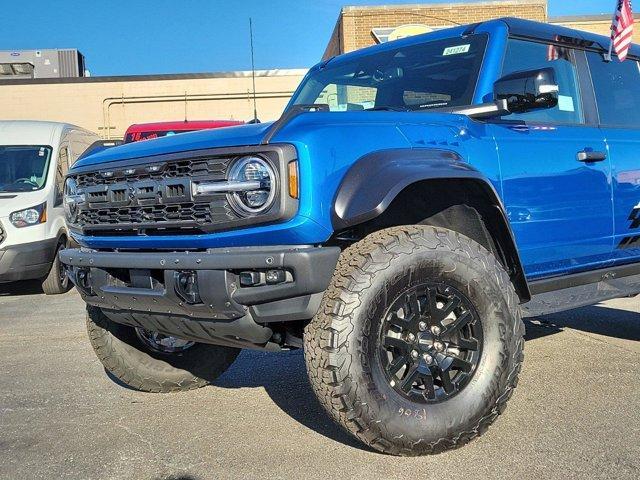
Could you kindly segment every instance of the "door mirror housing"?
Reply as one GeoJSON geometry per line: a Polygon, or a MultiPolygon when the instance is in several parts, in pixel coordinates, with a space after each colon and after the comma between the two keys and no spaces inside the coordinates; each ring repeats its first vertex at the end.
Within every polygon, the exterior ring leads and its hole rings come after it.
{"type": "Polygon", "coordinates": [[[553,108],[558,105],[559,87],[556,81],[555,72],[553,68],[543,68],[534,70],[517,72],[503,77],[494,83],[494,99],[498,101],[502,100],[506,101],[510,113],[525,113],[533,110],[553,108]]]}

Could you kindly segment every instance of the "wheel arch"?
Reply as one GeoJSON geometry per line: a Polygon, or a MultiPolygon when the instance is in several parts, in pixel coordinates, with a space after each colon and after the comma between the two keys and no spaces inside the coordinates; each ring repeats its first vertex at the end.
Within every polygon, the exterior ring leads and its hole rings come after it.
{"type": "Polygon", "coordinates": [[[456,152],[436,149],[405,149],[374,152],[363,157],[352,166],[344,177],[336,194],[332,212],[332,220],[335,233],[331,240],[338,242],[351,238],[356,240],[379,229],[408,224],[423,224],[448,228],[456,231],[478,242],[498,258],[510,276],[521,302],[530,301],[531,295],[505,209],[491,182],[480,172],[465,162],[456,152]]]}

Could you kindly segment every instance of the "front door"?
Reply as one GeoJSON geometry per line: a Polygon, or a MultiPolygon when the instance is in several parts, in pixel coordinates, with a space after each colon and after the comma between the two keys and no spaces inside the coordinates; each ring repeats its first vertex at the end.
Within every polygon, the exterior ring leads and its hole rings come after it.
{"type": "Polygon", "coordinates": [[[553,67],[559,87],[559,103],[555,108],[507,116],[490,124],[497,144],[500,162],[503,198],[527,276],[530,280],[593,268],[610,260],[612,245],[612,191],[610,182],[611,166],[602,132],[585,114],[578,75],[577,60],[580,55],[584,64],[584,53],[540,43],[511,39],[508,46],[502,75],[540,68],[553,67]]]}

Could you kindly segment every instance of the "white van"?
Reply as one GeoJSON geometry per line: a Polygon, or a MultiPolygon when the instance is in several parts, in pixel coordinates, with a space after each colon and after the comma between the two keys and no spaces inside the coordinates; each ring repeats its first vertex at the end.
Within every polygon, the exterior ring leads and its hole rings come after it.
{"type": "Polygon", "coordinates": [[[61,123],[33,121],[0,121],[0,283],[31,279],[41,279],[44,292],[48,294],[62,293],[71,288],[57,258],[57,251],[67,244],[69,238],[64,220],[63,199],[64,176],[69,168],[87,148],[100,139],[96,134],[72,125],[61,123]]]}

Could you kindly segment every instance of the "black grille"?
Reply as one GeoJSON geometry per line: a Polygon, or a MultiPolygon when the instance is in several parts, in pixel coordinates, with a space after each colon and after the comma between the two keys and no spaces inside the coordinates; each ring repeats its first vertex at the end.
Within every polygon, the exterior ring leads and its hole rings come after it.
{"type": "Polygon", "coordinates": [[[2,225],[0,222],[0,244],[2,244],[6,237],[5,233],[2,227],[2,225]]]}
{"type": "Polygon", "coordinates": [[[201,158],[163,163],[152,163],[140,166],[124,167],[112,170],[106,170],[79,174],[75,177],[79,186],[85,187],[103,185],[107,182],[127,180],[125,181],[157,180],[169,178],[192,177],[206,177],[212,180],[223,180],[226,176],[230,160],[229,158],[201,158]],[[107,173],[111,175],[106,177],[107,173]]]}
{"type": "Polygon", "coordinates": [[[232,221],[237,218],[228,205],[226,201],[216,201],[209,203],[181,203],[181,204],[141,206],[114,208],[103,208],[84,210],[79,213],[78,219],[80,224],[85,226],[96,225],[111,225],[115,226],[122,224],[138,226],[147,225],[154,228],[161,227],[165,223],[173,224],[186,223],[190,226],[197,227],[208,225],[215,225],[232,221]]]}
{"type": "Polygon", "coordinates": [[[273,186],[276,190],[273,205],[268,211],[256,216],[242,216],[228,203],[231,199],[227,193],[214,191],[210,194],[195,194],[196,183],[223,182],[228,181],[228,174],[235,161],[249,155],[255,155],[269,161],[274,168],[276,179],[286,172],[288,163],[297,160],[295,148],[290,145],[258,145],[170,153],[144,158],[123,159],[96,165],[78,165],[70,170],[69,177],[77,181],[78,193],[68,224],[71,229],[85,235],[105,236],[144,235],[181,235],[218,232],[291,219],[297,211],[298,201],[288,196],[287,182],[277,181],[273,186]]]}
{"type": "Polygon", "coordinates": [[[71,177],[76,179],[79,188],[85,191],[86,202],[80,206],[75,224],[81,226],[85,233],[98,232],[103,234],[128,232],[146,234],[153,230],[177,230],[198,233],[223,224],[228,224],[241,219],[231,208],[224,193],[195,198],[191,191],[191,179],[221,181],[226,179],[230,158],[210,157],[140,165],[124,166],[79,174],[71,177]]]}

